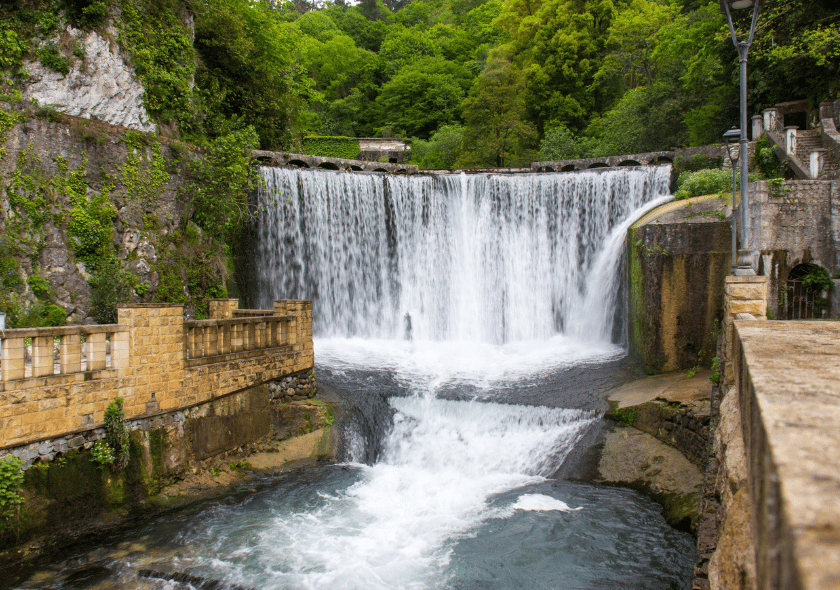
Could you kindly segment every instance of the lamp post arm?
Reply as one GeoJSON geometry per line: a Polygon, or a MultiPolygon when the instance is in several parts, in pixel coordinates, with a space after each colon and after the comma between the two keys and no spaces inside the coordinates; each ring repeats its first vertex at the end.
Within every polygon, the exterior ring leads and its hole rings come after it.
{"type": "Polygon", "coordinates": [[[734,46],[738,48],[738,42],[736,33],[733,21],[728,3],[723,0],[721,0],[721,4],[724,10],[734,46]]]}
{"type": "Polygon", "coordinates": [[[747,42],[748,45],[751,45],[753,41],[756,29],[757,20],[761,2],[760,0],[756,0],[754,6],[751,25],[749,34],[747,42]]]}

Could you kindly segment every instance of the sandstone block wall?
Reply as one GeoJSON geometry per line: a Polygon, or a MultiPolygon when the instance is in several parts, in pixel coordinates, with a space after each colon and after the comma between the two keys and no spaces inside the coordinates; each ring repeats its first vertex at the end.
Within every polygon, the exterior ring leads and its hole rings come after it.
{"type": "MultiPolygon", "coordinates": [[[[160,413],[182,410],[289,375],[311,370],[314,366],[311,321],[311,301],[280,301],[275,306],[287,325],[283,342],[272,342],[265,338],[256,338],[247,351],[213,356],[207,359],[187,359],[187,333],[181,305],[137,304],[118,309],[120,324],[108,327],[98,326],[111,332],[112,368],[99,368],[82,372],[10,379],[16,359],[3,358],[3,380],[0,385],[0,451],[94,430],[103,424],[105,408],[117,397],[123,397],[126,419],[131,420],[150,417],[160,413]]],[[[52,332],[92,329],[81,327],[55,329],[35,329],[30,331],[49,333],[49,349],[52,353],[52,332]]],[[[10,349],[10,342],[22,338],[19,330],[9,330],[3,344],[3,351],[10,349]]],[[[242,325],[260,325],[259,319],[245,318],[242,325]]],[[[97,358],[91,357],[87,362],[96,364],[97,358]]]]}

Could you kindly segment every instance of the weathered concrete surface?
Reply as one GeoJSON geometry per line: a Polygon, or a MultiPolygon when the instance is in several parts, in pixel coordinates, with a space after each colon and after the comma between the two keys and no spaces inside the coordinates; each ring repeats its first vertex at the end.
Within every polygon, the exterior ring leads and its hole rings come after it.
{"type": "Polygon", "coordinates": [[[692,376],[684,373],[649,377],[626,384],[606,396],[612,408],[636,411],[637,417],[630,426],[618,426],[607,433],[602,447],[596,479],[603,483],[630,487],[648,495],[663,505],[666,520],[674,526],[697,532],[703,466],[694,439],[708,436],[709,398],[711,384],[708,380],[708,370],[692,376]],[[689,425],[694,424],[695,433],[689,425]]]}
{"type": "Polygon", "coordinates": [[[709,432],[711,384],[708,379],[710,371],[704,369],[693,376],[682,374],[650,378],[642,381],[639,385],[640,389],[632,393],[632,387],[626,395],[617,392],[610,396],[611,401],[617,398],[626,403],[628,397],[635,400],[633,408],[639,416],[632,424],[634,428],[653,436],[662,442],[676,449],[687,459],[701,469],[705,469],[709,432]],[[649,395],[658,389],[655,397],[640,401],[644,394],[649,395]]]}
{"type": "Polygon", "coordinates": [[[731,245],[728,217],[730,212],[727,202],[712,196],[671,202],[653,211],[634,224],[628,233],[630,288],[630,352],[641,360],[645,371],[652,374],[690,368],[696,365],[708,366],[715,355],[715,320],[721,317],[723,309],[723,281],[730,269],[731,245]]]}
{"type": "Polygon", "coordinates": [[[418,166],[400,163],[387,163],[317,156],[302,154],[256,150],[251,154],[265,166],[294,166],[306,168],[317,168],[346,171],[363,171],[384,172],[402,174],[408,174],[420,172],[418,166]]]}
{"type": "Polygon", "coordinates": [[[666,520],[673,526],[687,530],[693,530],[696,524],[702,475],[701,471],[678,451],[650,435],[631,427],[619,427],[607,434],[598,468],[598,481],[605,484],[627,486],[642,492],[663,505],[666,520]]]}
{"type": "Polygon", "coordinates": [[[757,587],[763,589],[787,588],[806,589],[840,588],[840,420],[840,322],[741,322],[736,324],[736,370],[748,471],[748,481],[756,546],[756,569],[757,587]]]}

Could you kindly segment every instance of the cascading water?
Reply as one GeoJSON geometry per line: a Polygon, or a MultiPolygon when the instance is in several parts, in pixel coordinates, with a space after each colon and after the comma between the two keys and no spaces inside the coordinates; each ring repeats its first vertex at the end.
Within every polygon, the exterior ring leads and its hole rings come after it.
{"type": "Polygon", "coordinates": [[[640,212],[668,198],[669,168],[628,169],[568,174],[403,177],[262,168],[257,265],[261,308],[275,298],[312,298],[318,382],[359,407],[345,436],[346,462],[289,475],[241,499],[168,517],[162,526],[151,525],[136,533],[141,550],[128,556],[87,558],[113,574],[122,586],[145,583],[135,573],[144,570],[226,582],[242,588],[279,589],[451,590],[684,588],[691,569],[692,538],[667,526],[656,506],[634,492],[565,481],[553,475],[600,420],[596,411],[604,383],[599,368],[619,363],[624,350],[613,341],[621,250],[627,227],[640,212]]]}
{"type": "MultiPolygon", "coordinates": [[[[313,299],[317,336],[403,339],[408,313],[414,339],[438,341],[470,341],[496,344],[546,339],[575,326],[576,335],[596,340],[610,340],[614,308],[606,300],[604,305],[586,305],[588,276],[604,281],[595,288],[609,294],[617,289],[616,269],[595,265],[611,232],[645,204],[669,192],[670,167],[652,167],[569,174],[389,176],[262,167],[258,259],[260,304],[268,307],[274,297],[313,299]]],[[[606,262],[618,259],[614,247],[606,262]]]]}

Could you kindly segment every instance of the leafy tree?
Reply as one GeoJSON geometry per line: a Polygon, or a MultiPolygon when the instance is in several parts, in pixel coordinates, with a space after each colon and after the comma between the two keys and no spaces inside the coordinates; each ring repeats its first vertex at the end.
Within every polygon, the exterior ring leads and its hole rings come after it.
{"type": "Polygon", "coordinates": [[[442,125],[428,141],[416,140],[412,143],[411,154],[411,161],[417,164],[423,169],[449,169],[453,167],[460,151],[463,139],[464,127],[458,124],[442,125]]]}
{"type": "Polygon", "coordinates": [[[421,58],[438,56],[438,49],[427,33],[417,29],[406,29],[396,26],[395,29],[387,34],[380,49],[379,56],[383,63],[386,76],[391,77],[408,65],[421,58]]]}
{"type": "Polygon", "coordinates": [[[541,161],[576,159],[584,157],[584,147],[578,138],[567,128],[563,126],[560,126],[547,130],[539,146],[539,151],[538,158],[541,161]]]}
{"type": "Polygon", "coordinates": [[[591,114],[603,111],[613,96],[599,84],[596,76],[603,58],[606,36],[615,8],[613,0],[510,0],[497,21],[508,31],[512,39],[508,46],[513,59],[525,72],[525,99],[528,106],[528,118],[541,130],[552,126],[563,125],[576,132],[584,128],[591,114]]]}
{"type": "Polygon", "coordinates": [[[298,53],[302,40],[299,30],[292,24],[280,22],[273,13],[249,5],[246,0],[214,0],[195,22],[195,46],[201,58],[201,64],[196,75],[196,83],[201,100],[205,130],[212,137],[220,137],[231,130],[251,125],[258,131],[262,149],[279,149],[291,143],[294,129],[300,125],[311,82],[294,72],[292,56],[298,53]]]}
{"type": "MultiPolygon", "coordinates": [[[[777,103],[794,99],[810,99],[814,106],[829,97],[835,97],[840,89],[840,14],[836,0],[802,0],[796,3],[785,0],[767,0],[762,6],[755,40],[750,56],[750,93],[756,109],[765,108],[777,103]]],[[[739,24],[744,31],[750,24],[742,19],[739,24]]]]}
{"type": "Polygon", "coordinates": [[[655,50],[659,43],[659,32],[679,15],[679,6],[673,5],[667,6],[653,0],[631,0],[630,4],[615,14],[608,31],[607,46],[610,50],[597,75],[603,78],[617,76],[625,89],[631,89],[643,85],[652,85],[658,69],[655,57],[655,50]]]}
{"type": "Polygon", "coordinates": [[[488,61],[486,68],[478,79],[472,93],[464,102],[464,114],[467,126],[464,135],[464,149],[458,161],[459,166],[467,167],[487,165],[494,166],[504,166],[518,163],[522,155],[537,140],[537,132],[534,126],[525,120],[526,109],[522,91],[524,84],[522,72],[503,54],[494,54],[488,61]]]}
{"type": "Polygon", "coordinates": [[[460,119],[461,104],[472,79],[470,72],[466,68],[438,57],[427,57],[405,67],[393,78],[383,86],[379,100],[386,118],[386,122],[402,133],[427,139],[441,124],[451,123],[460,119]]]}
{"type": "Polygon", "coordinates": [[[233,238],[251,214],[248,204],[248,195],[256,187],[250,168],[249,152],[257,147],[258,138],[254,128],[249,127],[215,139],[200,158],[190,161],[191,182],[184,188],[183,196],[187,199],[182,225],[183,230],[191,220],[208,235],[222,242],[233,243],[233,238]]]}

